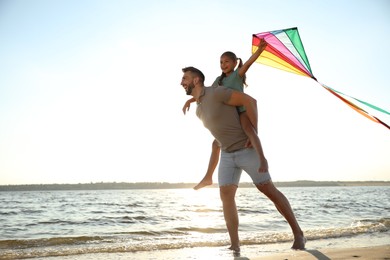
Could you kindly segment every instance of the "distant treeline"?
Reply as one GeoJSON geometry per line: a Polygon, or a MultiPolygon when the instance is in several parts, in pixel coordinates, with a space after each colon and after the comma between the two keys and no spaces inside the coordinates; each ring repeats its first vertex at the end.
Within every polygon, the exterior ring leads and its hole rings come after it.
{"type": "MultiPolygon", "coordinates": [[[[90,183],[68,184],[37,184],[15,185],[0,185],[0,191],[34,191],[57,190],[112,190],[135,189],[175,189],[190,188],[194,187],[197,183],[177,183],[155,182],[147,182],[127,183],[123,182],[119,183],[115,182],[102,182],[98,183],[90,183]]],[[[352,182],[344,181],[318,181],[300,180],[302,181],[286,182],[274,182],[275,186],[280,187],[309,187],[342,186],[390,186],[390,181],[350,181],[352,182]]],[[[239,183],[241,188],[253,187],[253,183],[239,183]]],[[[218,186],[216,184],[207,187],[214,188],[218,186]]]]}

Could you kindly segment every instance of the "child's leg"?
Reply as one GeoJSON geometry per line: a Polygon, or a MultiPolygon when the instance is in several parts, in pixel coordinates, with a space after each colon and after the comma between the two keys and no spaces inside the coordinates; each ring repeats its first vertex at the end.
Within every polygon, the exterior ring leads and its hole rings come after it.
{"type": "Polygon", "coordinates": [[[194,190],[198,190],[206,186],[211,185],[213,184],[213,180],[212,179],[213,173],[206,173],[202,180],[195,186],[193,188],[194,190]]]}
{"type": "Polygon", "coordinates": [[[208,168],[206,173],[202,180],[193,188],[196,190],[197,190],[206,186],[211,185],[212,185],[213,181],[212,179],[213,175],[213,174],[218,163],[219,162],[220,148],[216,140],[214,140],[212,144],[212,151],[210,157],[208,168]]]}
{"type": "Polygon", "coordinates": [[[243,129],[246,134],[247,135],[250,142],[250,146],[248,142],[246,147],[253,147],[256,151],[259,156],[260,164],[259,172],[264,172],[268,171],[268,163],[265,157],[263,152],[261,143],[257,133],[254,128],[249,119],[245,111],[244,113],[240,113],[240,122],[243,129]]]}

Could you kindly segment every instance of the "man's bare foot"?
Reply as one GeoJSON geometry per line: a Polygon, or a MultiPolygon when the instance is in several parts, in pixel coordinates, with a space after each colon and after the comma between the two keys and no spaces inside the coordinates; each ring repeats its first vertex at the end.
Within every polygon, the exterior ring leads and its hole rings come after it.
{"type": "Polygon", "coordinates": [[[227,249],[234,251],[236,253],[240,253],[240,247],[238,246],[231,246],[227,249]]]}
{"type": "Polygon", "coordinates": [[[296,237],[294,240],[294,242],[291,248],[295,250],[305,250],[305,245],[307,241],[305,237],[302,235],[303,236],[296,237]]]}
{"type": "Polygon", "coordinates": [[[234,251],[233,252],[233,254],[234,258],[239,257],[241,256],[240,251],[240,247],[238,246],[239,247],[234,247],[232,246],[227,249],[234,251]]]}
{"type": "Polygon", "coordinates": [[[199,183],[192,189],[197,190],[198,190],[206,186],[211,185],[213,184],[212,180],[204,178],[203,178],[200,183],[199,183]]]}

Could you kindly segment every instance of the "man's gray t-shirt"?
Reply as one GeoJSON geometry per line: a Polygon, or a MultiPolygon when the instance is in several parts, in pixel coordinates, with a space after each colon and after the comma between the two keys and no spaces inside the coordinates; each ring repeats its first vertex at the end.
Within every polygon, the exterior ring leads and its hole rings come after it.
{"type": "Polygon", "coordinates": [[[227,105],[223,102],[227,102],[230,98],[233,91],[222,86],[216,87],[205,87],[200,97],[200,102],[197,106],[196,114],[202,121],[204,125],[211,133],[220,144],[223,151],[230,152],[245,148],[247,137],[241,126],[238,112],[235,106],[227,105]]]}

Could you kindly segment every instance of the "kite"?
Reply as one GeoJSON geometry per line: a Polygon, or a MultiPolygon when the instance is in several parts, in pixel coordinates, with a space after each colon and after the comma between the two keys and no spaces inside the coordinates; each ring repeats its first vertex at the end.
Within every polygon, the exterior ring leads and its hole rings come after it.
{"type": "Polygon", "coordinates": [[[296,74],[311,78],[318,83],[328,91],[348,105],[353,109],[362,115],[373,121],[381,124],[390,129],[389,125],[382,121],[377,117],[371,114],[360,106],[363,105],[370,109],[389,115],[390,113],[387,111],[369,103],[345,94],[319,82],[314,76],[299,34],[297,27],[254,34],[253,33],[252,42],[252,54],[258,49],[260,39],[264,39],[268,43],[265,49],[258,58],[256,62],[296,74]]]}

